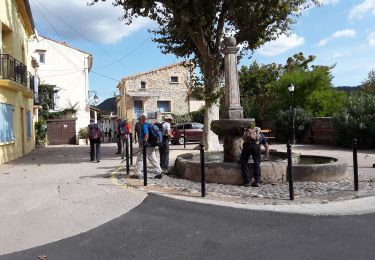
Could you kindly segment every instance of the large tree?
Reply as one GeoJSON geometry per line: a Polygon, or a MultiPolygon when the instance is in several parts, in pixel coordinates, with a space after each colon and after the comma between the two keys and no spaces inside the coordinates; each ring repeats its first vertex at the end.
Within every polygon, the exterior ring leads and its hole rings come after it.
{"type": "Polygon", "coordinates": [[[367,79],[364,79],[366,80],[362,82],[362,90],[367,93],[374,94],[375,94],[375,71],[373,70],[369,72],[368,75],[367,79]]]}
{"type": "MultiPolygon", "coordinates": [[[[317,0],[210,0],[161,0],[157,1],[151,0],[112,0],[113,5],[123,8],[124,13],[122,17],[128,25],[137,17],[147,17],[157,22],[158,28],[151,31],[154,35],[153,41],[158,43],[163,53],[171,53],[184,58],[190,59],[199,67],[203,77],[206,106],[205,125],[205,141],[206,149],[213,150],[218,149],[218,138],[210,130],[211,121],[219,116],[217,103],[220,95],[219,89],[223,74],[223,58],[221,50],[223,46],[224,36],[234,36],[242,47],[244,51],[249,50],[251,51],[268,41],[275,39],[281,34],[289,30],[294,18],[300,14],[301,8],[305,8],[309,3],[316,4],[317,0]]],[[[101,0],[92,0],[93,4],[101,0]]]]}

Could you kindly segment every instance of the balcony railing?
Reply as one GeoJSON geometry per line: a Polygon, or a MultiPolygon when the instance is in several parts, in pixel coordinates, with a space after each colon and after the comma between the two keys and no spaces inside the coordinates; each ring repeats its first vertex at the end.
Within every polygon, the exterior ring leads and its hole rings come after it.
{"type": "Polygon", "coordinates": [[[6,79],[14,81],[28,88],[29,88],[29,73],[27,70],[27,66],[17,60],[8,54],[0,54],[0,79],[6,79]]]}

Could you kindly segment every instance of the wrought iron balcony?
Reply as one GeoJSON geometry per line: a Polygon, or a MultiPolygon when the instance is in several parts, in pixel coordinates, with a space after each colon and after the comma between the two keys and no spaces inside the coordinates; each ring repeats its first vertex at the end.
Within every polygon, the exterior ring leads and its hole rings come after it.
{"type": "Polygon", "coordinates": [[[29,73],[27,70],[27,66],[14,58],[8,54],[0,54],[0,79],[6,79],[14,81],[28,88],[29,90],[29,73]]]}

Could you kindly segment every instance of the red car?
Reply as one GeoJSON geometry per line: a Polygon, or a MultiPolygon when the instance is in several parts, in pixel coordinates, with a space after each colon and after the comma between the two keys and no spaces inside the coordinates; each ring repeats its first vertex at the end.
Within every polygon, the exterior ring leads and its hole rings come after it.
{"type": "Polygon", "coordinates": [[[186,142],[200,142],[202,138],[203,134],[203,129],[204,125],[200,123],[192,122],[188,122],[190,123],[183,123],[175,125],[172,128],[172,132],[173,138],[171,139],[171,143],[174,144],[180,144],[180,145],[184,144],[184,140],[186,137],[186,142]],[[185,136],[184,134],[185,131],[185,136]]]}

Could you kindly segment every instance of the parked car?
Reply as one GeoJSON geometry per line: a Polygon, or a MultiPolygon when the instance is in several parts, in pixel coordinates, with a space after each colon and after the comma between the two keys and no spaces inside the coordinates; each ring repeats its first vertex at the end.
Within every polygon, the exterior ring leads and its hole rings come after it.
{"type": "Polygon", "coordinates": [[[171,139],[171,143],[174,144],[180,144],[180,145],[184,144],[184,140],[186,136],[186,142],[190,142],[191,141],[196,142],[200,142],[202,138],[204,125],[200,123],[193,122],[189,122],[187,123],[183,123],[175,125],[172,128],[172,132],[173,138],[171,139]]]}

